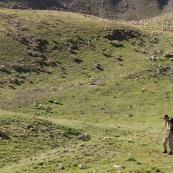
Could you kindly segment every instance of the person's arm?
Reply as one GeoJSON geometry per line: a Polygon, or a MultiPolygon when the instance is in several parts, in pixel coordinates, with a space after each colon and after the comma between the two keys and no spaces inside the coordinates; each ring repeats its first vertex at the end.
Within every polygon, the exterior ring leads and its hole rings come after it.
{"type": "Polygon", "coordinates": [[[165,127],[167,127],[167,122],[165,122],[165,127]]]}

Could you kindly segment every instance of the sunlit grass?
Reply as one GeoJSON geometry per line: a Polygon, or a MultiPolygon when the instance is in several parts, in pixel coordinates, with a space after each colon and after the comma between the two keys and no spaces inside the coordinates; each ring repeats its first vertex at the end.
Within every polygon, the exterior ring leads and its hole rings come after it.
{"type": "MultiPolygon", "coordinates": [[[[0,107],[1,129],[7,132],[11,138],[10,140],[0,140],[1,147],[0,152],[2,156],[1,167],[0,172],[31,172],[35,173],[58,172],[105,172],[115,172],[119,170],[114,165],[122,165],[124,169],[119,169],[123,172],[148,172],[172,172],[172,156],[166,157],[161,154],[162,150],[162,140],[164,133],[160,136],[158,143],[152,153],[150,154],[163,124],[162,114],[172,114],[172,84],[171,61],[164,58],[163,54],[158,55],[160,59],[156,61],[148,60],[148,57],[156,56],[153,51],[164,48],[162,43],[173,34],[165,31],[167,34],[155,35],[158,39],[158,43],[152,43],[152,26],[156,27],[157,20],[150,23],[146,31],[140,24],[134,25],[131,23],[121,23],[102,21],[95,17],[91,18],[82,15],[63,12],[52,11],[0,10],[1,15],[7,15],[11,16],[13,21],[20,21],[22,26],[25,26],[29,30],[20,30],[21,26],[19,28],[9,23],[3,18],[0,19],[5,25],[0,24],[2,30],[9,28],[13,30],[14,34],[19,32],[27,38],[33,36],[42,38],[48,42],[43,52],[46,59],[56,63],[56,66],[47,65],[43,66],[44,72],[17,72],[9,68],[12,74],[0,72],[1,79],[6,79],[16,78],[21,81],[20,85],[14,84],[10,87],[7,83],[1,85],[0,92],[0,107]],[[105,27],[113,29],[118,28],[124,28],[124,26],[129,29],[137,29],[142,35],[138,38],[120,41],[119,42],[120,47],[113,46],[103,37],[105,33],[105,27]],[[33,136],[29,133],[29,138],[23,138],[20,136],[15,137],[11,135],[11,130],[19,130],[23,135],[28,131],[24,127],[30,124],[37,125],[39,133],[32,132],[38,137],[33,136]],[[76,134],[76,132],[91,134],[91,140],[86,142],[78,140],[78,135],[73,136],[72,132],[76,134]],[[168,73],[159,76],[157,72],[159,65],[170,67],[168,73]],[[72,53],[68,51],[68,45],[71,39],[80,47],[72,53]],[[50,136],[41,131],[44,125],[50,129],[50,136]],[[65,170],[59,170],[57,165],[63,163],[65,170]],[[82,170],[77,166],[81,164],[86,166],[87,170],[82,170]],[[117,61],[116,57],[121,55],[124,61],[117,61]],[[72,55],[77,57],[78,61],[73,60],[72,55]],[[69,132],[71,136],[71,139],[66,138],[69,132]],[[51,140],[51,133],[56,137],[51,140]],[[37,23],[47,23],[42,26],[37,23]],[[66,136],[57,135],[58,132],[66,136]],[[103,54],[111,54],[107,57],[103,54]],[[145,48],[146,54],[142,53],[145,48]]],[[[29,65],[32,58],[27,53],[28,46],[1,32],[0,36],[3,40],[3,44],[0,50],[1,64],[10,65],[18,61],[22,58],[26,59],[29,65]]],[[[168,44],[164,51],[169,54],[172,45],[168,44]]]]}

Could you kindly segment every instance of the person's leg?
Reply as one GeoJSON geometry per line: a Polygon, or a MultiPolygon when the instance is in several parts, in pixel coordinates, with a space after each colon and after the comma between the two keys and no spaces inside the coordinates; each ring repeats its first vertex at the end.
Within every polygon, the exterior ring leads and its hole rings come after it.
{"type": "Polygon", "coordinates": [[[167,153],[167,147],[168,139],[167,135],[166,135],[163,141],[163,145],[164,149],[163,153],[167,153]]]}
{"type": "Polygon", "coordinates": [[[169,140],[169,145],[170,151],[169,149],[169,154],[172,154],[173,148],[173,133],[171,133],[168,140],[169,140]]]}

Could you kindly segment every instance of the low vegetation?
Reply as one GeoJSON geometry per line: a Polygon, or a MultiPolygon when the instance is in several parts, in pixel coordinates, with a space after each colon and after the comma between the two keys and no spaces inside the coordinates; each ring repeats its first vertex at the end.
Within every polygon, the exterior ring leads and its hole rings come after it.
{"type": "Polygon", "coordinates": [[[1,155],[0,172],[20,173],[27,172],[37,173],[56,172],[90,172],[172,172],[172,156],[163,156],[161,142],[161,136],[154,150],[152,150],[163,124],[162,114],[172,114],[172,109],[172,39],[172,26],[173,14],[168,14],[148,20],[140,21],[124,22],[107,20],[75,13],[51,11],[12,10],[0,9],[0,37],[2,41],[0,49],[0,107],[1,129],[0,151],[1,155]],[[6,138],[2,137],[5,132],[6,138]]]}

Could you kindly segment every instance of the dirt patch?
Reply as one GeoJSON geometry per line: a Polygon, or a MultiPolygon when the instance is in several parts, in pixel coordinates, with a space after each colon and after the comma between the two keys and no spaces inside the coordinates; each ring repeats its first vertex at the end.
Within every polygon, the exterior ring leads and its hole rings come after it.
{"type": "Polygon", "coordinates": [[[13,137],[20,137],[24,136],[24,132],[21,130],[11,130],[10,133],[13,137]]]}

